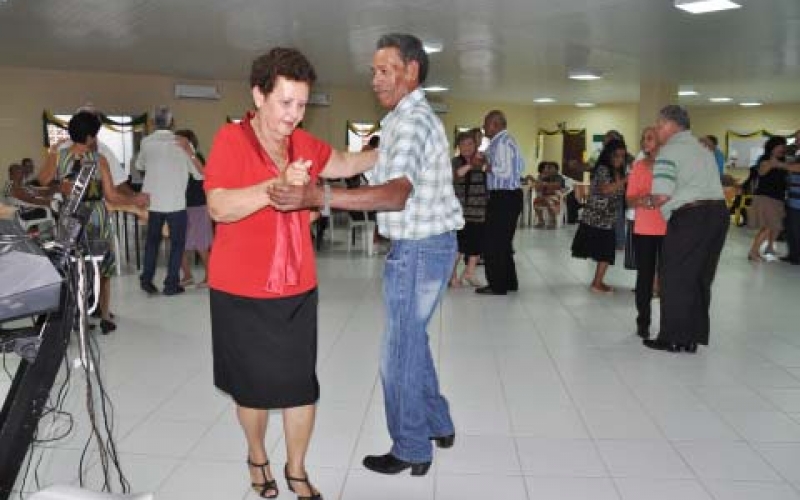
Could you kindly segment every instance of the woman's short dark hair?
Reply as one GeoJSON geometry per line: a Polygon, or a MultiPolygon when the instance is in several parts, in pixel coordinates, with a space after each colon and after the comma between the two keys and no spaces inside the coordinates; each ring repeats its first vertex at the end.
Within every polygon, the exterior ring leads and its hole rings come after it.
{"type": "Polygon", "coordinates": [[[543,161],[539,163],[537,167],[537,171],[540,175],[544,170],[549,164],[549,162],[547,161],[543,161]]]}
{"type": "Polygon", "coordinates": [[[95,114],[85,111],[81,111],[74,115],[70,120],[68,124],[68,132],[72,142],[78,144],[86,144],[89,137],[96,137],[102,125],[101,121],[95,114]]]}
{"type": "Polygon", "coordinates": [[[197,150],[199,146],[199,142],[197,137],[193,130],[187,129],[182,129],[174,132],[175,135],[183,137],[187,139],[192,145],[197,150]]]}
{"type": "Polygon", "coordinates": [[[413,35],[401,33],[392,33],[381,36],[377,43],[377,49],[392,48],[396,48],[399,52],[402,59],[405,64],[415,61],[419,64],[418,79],[418,84],[424,83],[427,76],[429,63],[427,54],[420,39],[413,35]]]}
{"type": "Polygon", "coordinates": [[[471,132],[473,131],[462,131],[457,134],[456,139],[456,144],[460,144],[462,142],[466,140],[472,140],[474,144],[475,142],[475,135],[471,132]]]}
{"type": "Polygon", "coordinates": [[[310,61],[299,51],[292,48],[277,47],[255,59],[252,64],[250,78],[250,86],[260,88],[265,95],[271,93],[279,76],[297,82],[305,82],[311,85],[316,81],[316,73],[310,61]]]}
{"type": "Polygon", "coordinates": [[[773,150],[780,146],[787,146],[787,139],[782,136],[770,136],[767,140],[764,145],[764,152],[762,156],[763,159],[767,159],[771,158],[773,150]]]}

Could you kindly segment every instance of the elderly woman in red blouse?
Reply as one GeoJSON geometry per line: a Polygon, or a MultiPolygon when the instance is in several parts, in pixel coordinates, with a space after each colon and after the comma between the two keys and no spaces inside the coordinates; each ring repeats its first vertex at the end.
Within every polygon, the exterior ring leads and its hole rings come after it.
{"type": "Polygon", "coordinates": [[[660,210],[650,203],[653,178],[653,166],[658,148],[658,138],[654,127],[646,127],[642,133],[641,148],[644,156],[635,162],[629,175],[626,194],[627,205],[635,209],[635,217],[633,229],[633,240],[637,274],[636,286],[637,334],[647,340],[650,336],[649,328],[651,321],[651,304],[664,235],[666,234],[667,224],[660,210]]]}
{"type": "Polygon", "coordinates": [[[274,210],[267,188],[277,182],[316,182],[318,177],[347,178],[369,169],[377,160],[377,152],[343,153],[333,150],[329,145],[297,127],[303,119],[311,86],[316,77],[313,67],[303,54],[293,49],[276,48],[254,61],[249,81],[256,110],[248,113],[240,123],[226,125],[217,133],[206,166],[205,185],[211,217],[218,222],[209,264],[209,277],[215,386],[233,397],[248,446],[247,460],[254,490],[263,498],[277,498],[279,491],[271,471],[264,443],[269,409],[282,409],[288,461],[284,470],[288,488],[302,499],[322,499],[308,479],[305,469],[305,459],[315,419],[315,405],[320,393],[316,373],[317,329],[317,281],[308,210],[283,213],[274,210]]]}

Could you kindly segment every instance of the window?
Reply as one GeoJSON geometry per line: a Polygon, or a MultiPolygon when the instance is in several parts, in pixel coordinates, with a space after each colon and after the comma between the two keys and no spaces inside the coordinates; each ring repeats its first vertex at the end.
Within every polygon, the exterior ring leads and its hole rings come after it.
{"type": "Polygon", "coordinates": [[[368,143],[371,137],[376,136],[380,136],[380,124],[373,122],[357,122],[347,121],[347,150],[351,152],[358,152],[362,150],[364,146],[368,143]]]}
{"type": "MultiPolygon", "coordinates": [[[[130,174],[132,161],[139,142],[144,132],[144,126],[146,122],[146,115],[135,117],[128,115],[104,115],[100,114],[103,125],[98,134],[98,140],[106,145],[114,154],[125,172],[130,174]]],[[[69,139],[67,125],[72,116],[71,114],[61,114],[51,115],[45,111],[44,119],[46,126],[46,145],[56,144],[60,141],[69,139]]]]}

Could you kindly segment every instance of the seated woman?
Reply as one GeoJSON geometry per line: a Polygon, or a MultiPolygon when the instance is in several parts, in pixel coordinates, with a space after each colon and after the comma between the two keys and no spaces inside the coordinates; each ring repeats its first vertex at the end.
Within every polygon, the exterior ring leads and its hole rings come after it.
{"type": "Polygon", "coordinates": [[[559,172],[559,165],[555,162],[541,162],[538,167],[539,177],[535,184],[535,188],[536,196],[533,201],[533,205],[536,216],[536,223],[534,227],[539,229],[547,227],[547,229],[555,229],[562,200],[562,194],[566,184],[564,177],[559,172]],[[546,211],[548,215],[548,221],[546,227],[544,212],[546,211]]]}
{"type": "MultiPolygon", "coordinates": [[[[50,215],[49,209],[55,189],[50,188],[42,189],[27,185],[25,184],[26,170],[24,166],[16,163],[10,165],[9,170],[9,179],[4,190],[3,195],[6,199],[7,203],[17,207],[17,212],[20,219],[24,221],[37,221],[48,219],[50,215]]],[[[30,229],[39,229],[38,227],[30,226],[30,229]]]]}

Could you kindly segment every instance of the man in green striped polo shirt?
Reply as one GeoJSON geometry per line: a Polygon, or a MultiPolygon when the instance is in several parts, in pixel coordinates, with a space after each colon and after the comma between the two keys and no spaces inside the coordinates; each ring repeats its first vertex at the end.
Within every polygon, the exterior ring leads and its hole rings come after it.
{"type": "Polygon", "coordinates": [[[660,111],[656,124],[657,133],[661,146],[655,163],[651,205],[661,210],[668,223],[661,259],[661,315],[660,330],[657,339],[645,339],[644,344],[650,348],[675,352],[696,352],[697,344],[708,345],[710,328],[709,311],[712,284],[729,225],[729,217],[715,160],[711,152],[704,148],[691,133],[689,116],[685,109],[676,105],[668,105],[660,111]]]}

